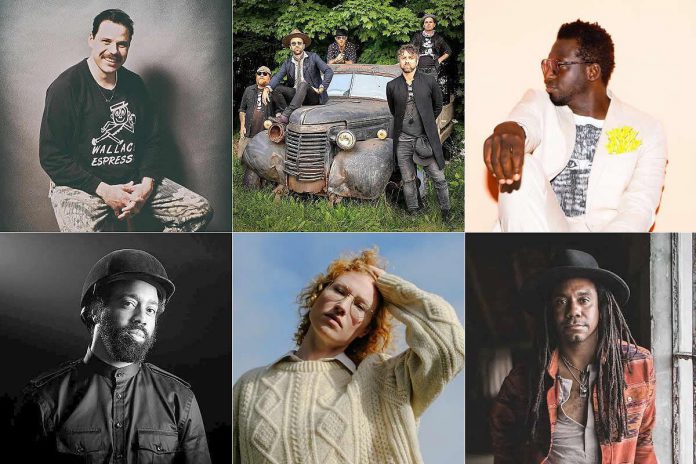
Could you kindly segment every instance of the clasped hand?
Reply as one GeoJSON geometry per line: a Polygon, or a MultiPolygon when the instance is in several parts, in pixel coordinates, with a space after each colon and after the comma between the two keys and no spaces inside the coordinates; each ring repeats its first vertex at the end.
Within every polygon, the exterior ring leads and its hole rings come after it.
{"type": "Polygon", "coordinates": [[[123,220],[134,216],[140,212],[153,190],[153,181],[144,179],[141,183],[135,184],[132,180],[126,184],[118,184],[112,185],[101,183],[97,189],[97,193],[107,204],[114,212],[119,220],[123,220]]]}

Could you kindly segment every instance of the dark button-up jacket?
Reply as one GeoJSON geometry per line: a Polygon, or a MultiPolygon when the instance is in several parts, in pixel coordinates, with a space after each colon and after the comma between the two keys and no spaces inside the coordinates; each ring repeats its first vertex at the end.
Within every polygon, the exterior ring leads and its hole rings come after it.
{"type": "MultiPolygon", "coordinates": [[[[443,99],[441,90],[434,77],[416,71],[412,85],[416,108],[421,118],[426,135],[433,150],[435,159],[440,169],[444,169],[445,163],[442,146],[437,127],[436,119],[442,111],[443,99]]],[[[388,105],[393,118],[393,128],[392,132],[394,157],[396,154],[399,137],[402,131],[402,124],[408,100],[408,86],[403,74],[387,83],[386,93],[388,105]]]]}
{"type": "Polygon", "coordinates": [[[30,382],[25,391],[25,397],[16,421],[19,436],[28,452],[25,462],[66,463],[141,463],[146,462],[169,463],[210,463],[207,441],[200,411],[194,395],[187,383],[173,375],[148,363],[137,363],[118,369],[101,361],[89,351],[84,359],[69,363],[30,382]]]}
{"type": "MultiPolygon", "coordinates": [[[[521,463],[545,463],[553,442],[553,436],[557,419],[557,411],[560,386],[558,379],[558,351],[555,350],[547,369],[545,403],[547,407],[542,407],[537,428],[537,439],[532,443],[529,439],[529,431],[526,423],[529,395],[527,368],[523,365],[516,366],[505,380],[491,411],[491,421],[493,448],[496,464],[521,463]]],[[[630,360],[624,368],[625,389],[624,394],[627,410],[628,435],[618,442],[600,442],[602,458],[602,464],[620,464],[624,463],[657,464],[652,438],[652,433],[655,423],[655,378],[652,354],[647,350],[638,346],[638,353],[621,341],[624,352],[628,354],[630,360]]],[[[595,383],[592,394],[592,401],[595,418],[598,418],[598,409],[597,388],[595,383]]]]}
{"type": "MultiPolygon", "coordinates": [[[[333,69],[321,59],[316,53],[310,52],[305,52],[307,55],[303,62],[303,76],[305,81],[315,88],[324,87],[325,91],[320,94],[320,103],[325,104],[328,100],[328,96],[327,91],[333,76],[333,69]]],[[[295,84],[295,60],[291,57],[283,62],[280,69],[271,79],[269,86],[274,89],[286,79],[286,85],[293,88],[295,84]]]]}

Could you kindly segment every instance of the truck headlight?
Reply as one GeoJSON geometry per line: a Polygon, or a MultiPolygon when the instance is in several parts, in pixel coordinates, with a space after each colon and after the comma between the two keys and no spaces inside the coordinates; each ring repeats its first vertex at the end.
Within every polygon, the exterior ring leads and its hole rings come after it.
{"type": "Polygon", "coordinates": [[[356,138],[354,134],[349,130],[345,129],[338,132],[336,136],[336,143],[339,148],[343,150],[349,150],[353,148],[356,142],[356,138]]]}

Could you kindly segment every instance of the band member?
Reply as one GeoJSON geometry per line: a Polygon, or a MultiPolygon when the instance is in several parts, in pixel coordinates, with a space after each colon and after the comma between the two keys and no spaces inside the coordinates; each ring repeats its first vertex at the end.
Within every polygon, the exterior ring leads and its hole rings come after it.
{"type": "Polygon", "coordinates": [[[264,104],[268,103],[271,94],[277,112],[276,121],[283,124],[287,124],[291,113],[302,105],[312,105],[325,104],[328,100],[327,90],[333,76],[333,70],[314,52],[305,52],[305,48],[311,44],[311,38],[295,28],[290,34],[283,38],[282,42],[284,47],[289,47],[292,53],[291,57],[284,61],[279,70],[272,78],[270,84],[264,88],[262,97],[264,104]],[[286,85],[280,84],[285,81],[286,85]]]}
{"type": "Polygon", "coordinates": [[[240,140],[236,156],[241,157],[247,142],[257,134],[264,130],[264,121],[273,116],[272,108],[272,104],[263,102],[262,96],[263,90],[268,84],[270,80],[271,73],[269,68],[265,66],[261,66],[256,71],[255,83],[247,87],[243,94],[239,110],[240,128],[240,140]]]}
{"type": "Polygon", "coordinates": [[[433,14],[425,14],[421,20],[423,30],[414,34],[410,42],[417,47],[419,59],[418,62],[418,67],[421,72],[437,77],[441,66],[444,61],[448,59],[452,52],[450,47],[442,36],[435,31],[437,19],[433,14]]]}
{"type": "Polygon", "coordinates": [[[403,181],[403,190],[409,214],[415,214],[419,211],[416,181],[416,164],[422,165],[428,175],[434,182],[443,221],[448,221],[450,216],[449,190],[444,171],[445,162],[436,119],[442,109],[442,94],[435,78],[417,71],[418,52],[411,43],[401,47],[398,52],[399,63],[403,74],[389,82],[386,91],[390,112],[394,116],[393,127],[394,152],[403,181]]]}
{"type": "Polygon", "coordinates": [[[327,50],[327,64],[352,64],[357,62],[357,50],[354,44],[347,41],[348,37],[347,31],[344,29],[336,29],[334,37],[336,41],[330,44],[327,50]]]}

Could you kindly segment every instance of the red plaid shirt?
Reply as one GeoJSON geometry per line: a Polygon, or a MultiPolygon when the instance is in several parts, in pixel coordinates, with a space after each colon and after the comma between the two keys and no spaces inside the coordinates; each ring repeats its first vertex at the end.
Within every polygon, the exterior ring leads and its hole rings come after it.
{"type": "MultiPolygon", "coordinates": [[[[491,421],[493,448],[496,464],[519,463],[545,463],[548,457],[556,424],[560,383],[557,379],[558,369],[558,350],[552,353],[545,380],[547,410],[541,412],[537,426],[537,437],[532,443],[526,422],[528,413],[529,395],[527,368],[523,364],[514,368],[504,382],[492,408],[491,421]]],[[[626,463],[657,464],[652,438],[652,431],[655,421],[655,377],[652,356],[648,350],[638,347],[637,353],[630,349],[631,357],[624,370],[624,375],[626,387],[624,393],[627,410],[627,420],[628,430],[625,437],[619,442],[601,443],[602,464],[622,464],[626,463]]],[[[599,417],[598,410],[597,389],[595,384],[592,396],[595,417],[599,417]]],[[[621,342],[625,354],[629,348],[625,342],[621,342]]]]}

